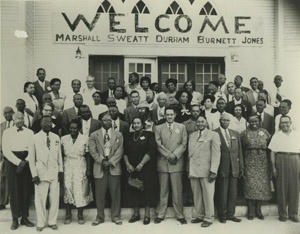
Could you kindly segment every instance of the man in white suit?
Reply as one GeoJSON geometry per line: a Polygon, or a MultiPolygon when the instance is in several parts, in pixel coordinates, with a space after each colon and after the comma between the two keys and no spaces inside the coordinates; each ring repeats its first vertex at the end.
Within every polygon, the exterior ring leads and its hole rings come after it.
{"type": "Polygon", "coordinates": [[[204,116],[200,116],[197,121],[198,131],[192,133],[189,137],[189,143],[188,147],[189,157],[189,176],[193,193],[195,207],[192,216],[192,223],[198,223],[203,222],[201,226],[203,227],[207,227],[211,225],[214,217],[214,200],[215,182],[220,162],[220,136],[215,132],[207,129],[207,122],[204,116]]]}
{"type": "Polygon", "coordinates": [[[57,219],[59,207],[59,183],[61,183],[63,179],[63,167],[61,151],[61,143],[58,135],[51,132],[50,131],[52,127],[52,119],[48,116],[44,116],[41,122],[42,130],[34,135],[34,143],[33,147],[35,152],[30,159],[29,162],[31,172],[35,186],[35,204],[37,220],[37,231],[42,231],[46,224],[46,203],[48,195],[49,194],[50,205],[48,221],[48,226],[54,230],[57,230],[57,219]]]}

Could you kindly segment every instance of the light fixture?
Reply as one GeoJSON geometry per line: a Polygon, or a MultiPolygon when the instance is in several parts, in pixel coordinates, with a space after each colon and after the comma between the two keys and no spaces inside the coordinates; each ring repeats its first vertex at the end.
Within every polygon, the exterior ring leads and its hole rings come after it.
{"type": "Polygon", "coordinates": [[[79,47],[79,45],[76,51],[76,56],[74,57],[80,59],[83,58],[82,53],[79,47]]]}

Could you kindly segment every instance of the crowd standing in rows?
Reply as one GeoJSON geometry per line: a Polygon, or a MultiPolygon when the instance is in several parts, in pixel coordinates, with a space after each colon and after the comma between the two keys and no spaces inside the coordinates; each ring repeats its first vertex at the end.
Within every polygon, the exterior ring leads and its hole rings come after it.
{"type": "Polygon", "coordinates": [[[281,92],[282,77],[277,75],[274,79],[274,89],[270,92],[264,89],[262,81],[255,77],[250,78],[250,88],[242,86],[243,78],[239,75],[235,77],[233,82],[226,83],[226,77],[221,73],[217,80],[209,82],[203,94],[196,91],[194,82],[189,80],[181,88],[177,90],[177,79],[169,78],[165,83],[165,92],[161,91],[159,83],[151,83],[150,77],[141,77],[136,73],[129,74],[129,84],[124,87],[116,84],[116,79],[112,77],[107,79],[107,91],[96,90],[94,77],[88,75],[84,89],[79,78],[71,81],[72,92],[67,96],[60,91],[61,80],[56,77],[47,82],[45,69],[39,68],[36,73],[37,81],[24,83],[24,96],[17,98],[15,108],[7,106],[3,111],[5,120],[1,125],[1,149],[0,208],[4,209],[9,201],[12,215],[12,230],[18,229],[20,219],[21,224],[30,227],[35,226],[28,218],[28,212],[31,196],[34,190],[34,200],[37,217],[37,231],[42,231],[47,225],[56,231],[60,197],[62,193],[66,211],[64,224],[72,223],[72,207],[78,209],[78,224],[85,224],[84,208],[94,200],[97,208],[97,216],[91,224],[95,226],[105,222],[104,211],[107,202],[106,193],[110,194],[111,220],[118,225],[122,224],[121,213],[121,205],[125,202],[134,209],[129,223],[140,221],[140,208],[145,208],[144,224],[150,224],[150,207],[156,207],[154,223],[161,223],[165,218],[171,192],[173,206],[177,220],[182,224],[187,224],[183,211],[184,204],[194,204],[191,223],[201,223],[201,227],[209,227],[216,216],[222,224],[228,221],[241,222],[235,215],[235,205],[239,190],[238,182],[243,179],[243,193],[248,205],[248,219],[264,219],[261,208],[262,202],[272,199],[272,192],[275,187],[280,221],[290,220],[298,222],[300,160],[299,155],[298,134],[296,130],[296,117],[293,113],[292,102],[281,92]],[[49,198],[49,215],[46,215],[47,198],[49,198]]]}

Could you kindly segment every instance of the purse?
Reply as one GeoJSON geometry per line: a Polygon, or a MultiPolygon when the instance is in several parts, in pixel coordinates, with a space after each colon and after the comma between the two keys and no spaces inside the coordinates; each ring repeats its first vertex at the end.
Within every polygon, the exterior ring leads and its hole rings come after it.
{"type": "Polygon", "coordinates": [[[132,175],[130,175],[128,179],[128,184],[133,187],[141,191],[145,190],[144,189],[144,185],[143,181],[137,178],[132,177],[132,175]]]}

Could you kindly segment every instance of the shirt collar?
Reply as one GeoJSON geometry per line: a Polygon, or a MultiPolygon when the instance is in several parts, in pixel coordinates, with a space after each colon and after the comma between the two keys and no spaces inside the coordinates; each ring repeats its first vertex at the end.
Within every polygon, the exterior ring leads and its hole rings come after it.
{"type": "MultiPolygon", "coordinates": [[[[106,133],[106,130],[103,128],[102,127],[102,131],[103,137],[106,133]]],[[[108,131],[109,136],[111,136],[111,128],[109,128],[108,131]]]]}
{"type": "Polygon", "coordinates": [[[40,86],[44,89],[45,89],[45,82],[46,81],[42,82],[38,79],[38,82],[40,86]]]}

